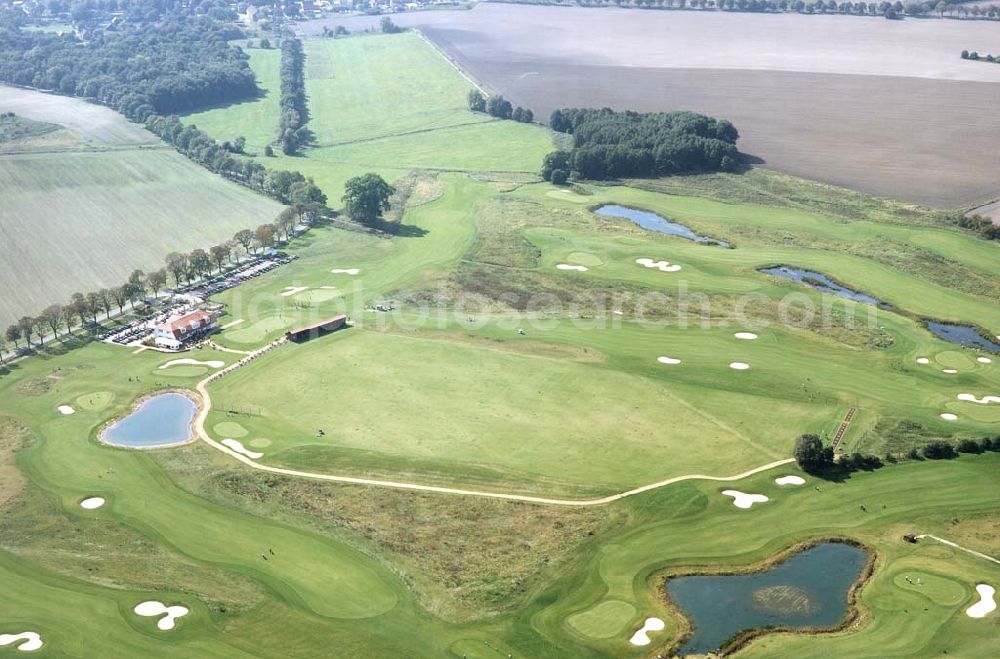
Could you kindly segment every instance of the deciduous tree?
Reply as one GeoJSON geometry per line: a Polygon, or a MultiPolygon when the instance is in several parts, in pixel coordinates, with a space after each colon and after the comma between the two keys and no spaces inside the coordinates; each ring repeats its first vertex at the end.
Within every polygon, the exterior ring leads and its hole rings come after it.
{"type": "Polygon", "coordinates": [[[348,179],[345,185],[345,193],[342,199],[348,214],[353,220],[366,224],[375,223],[382,213],[390,208],[389,200],[395,189],[376,173],[369,173],[348,179]]]}
{"type": "Polygon", "coordinates": [[[820,437],[814,434],[803,434],[797,438],[794,445],[793,454],[800,468],[809,473],[821,473],[831,468],[833,464],[833,448],[824,445],[820,437]]]}

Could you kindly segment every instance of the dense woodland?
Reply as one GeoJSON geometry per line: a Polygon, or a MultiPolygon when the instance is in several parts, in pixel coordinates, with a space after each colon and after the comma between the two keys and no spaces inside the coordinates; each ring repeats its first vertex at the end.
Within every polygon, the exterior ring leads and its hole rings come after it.
{"type": "Polygon", "coordinates": [[[300,39],[288,38],[281,42],[280,89],[279,144],[285,155],[294,155],[302,145],[310,140],[311,136],[304,125],[308,119],[308,112],[306,103],[304,65],[305,57],[300,39]]]}
{"type": "Polygon", "coordinates": [[[730,122],[690,112],[653,113],[617,112],[607,109],[555,109],[550,118],[550,125],[553,130],[574,135],[572,151],[557,151],[546,157],[542,173],[546,179],[559,183],[570,173],[585,179],[597,180],[630,177],[650,177],[701,171],[734,171],[741,160],[735,144],[740,134],[730,122]]]}
{"type": "Polygon", "coordinates": [[[239,29],[203,16],[173,15],[156,23],[141,25],[124,23],[115,30],[96,31],[88,42],[81,42],[75,36],[0,27],[0,81],[92,99],[117,110],[134,121],[143,121],[151,114],[170,114],[253,97],[259,93],[245,53],[241,49],[227,45],[227,40],[242,36],[239,29]]]}

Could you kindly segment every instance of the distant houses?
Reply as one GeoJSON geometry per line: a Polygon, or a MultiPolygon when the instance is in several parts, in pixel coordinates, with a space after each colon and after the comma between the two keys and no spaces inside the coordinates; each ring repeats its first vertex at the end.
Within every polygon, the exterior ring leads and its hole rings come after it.
{"type": "Polygon", "coordinates": [[[158,347],[176,350],[181,348],[184,344],[201,337],[205,335],[218,327],[218,319],[214,313],[202,310],[196,310],[183,315],[172,317],[162,324],[155,327],[153,335],[154,344],[158,347]]]}

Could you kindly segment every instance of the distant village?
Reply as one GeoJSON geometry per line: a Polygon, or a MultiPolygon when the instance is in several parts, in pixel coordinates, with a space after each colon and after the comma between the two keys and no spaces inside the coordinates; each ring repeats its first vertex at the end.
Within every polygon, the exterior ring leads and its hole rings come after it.
{"type": "MultiPolygon", "coordinates": [[[[248,27],[268,31],[291,22],[314,19],[334,15],[376,15],[452,7],[471,6],[476,0],[256,0],[252,2],[227,2],[223,0],[200,2],[185,0],[179,4],[183,7],[194,7],[196,13],[204,13],[221,20],[238,20],[248,27]]],[[[16,17],[18,24],[50,29],[55,32],[74,32],[78,38],[86,39],[95,29],[113,31],[127,16],[127,0],[112,1],[102,0],[0,0],[0,11],[5,18],[16,17]]]]}

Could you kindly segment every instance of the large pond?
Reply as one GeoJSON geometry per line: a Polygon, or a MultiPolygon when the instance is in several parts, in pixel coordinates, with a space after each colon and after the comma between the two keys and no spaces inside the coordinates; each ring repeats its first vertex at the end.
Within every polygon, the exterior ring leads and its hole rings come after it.
{"type": "Polygon", "coordinates": [[[817,290],[862,303],[876,305],[882,308],[889,309],[890,305],[872,296],[854,290],[837,283],[825,275],[814,271],[783,265],[758,270],[763,273],[794,280],[805,284],[817,290]]]}
{"type": "Polygon", "coordinates": [[[191,439],[191,423],[196,411],[196,404],[188,397],[178,393],[164,393],[152,397],[145,401],[133,412],[104,430],[101,436],[102,441],[117,446],[136,448],[146,448],[168,446],[181,444],[191,439]]]}
{"type": "Polygon", "coordinates": [[[693,633],[678,651],[678,655],[701,654],[718,650],[722,644],[740,631],[778,625],[792,628],[815,627],[835,627],[843,621],[847,612],[847,594],[851,586],[859,577],[867,561],[867,551],[855,546],[837,542],[827,542],[812,547],[762,572],[736,575],[690,576],[670,578],[666,584],[667,593],[693,625],[693,633]]]}
{"type": "Polygon", "coordinates": [[[984,337],[974,328],[970,326],[927,321],[927,327],[933,334],[942,339],[969,347],[975,347],[994,352],[1000,352],[1000,345],[984,337]]]}
{"type": "Polygon", "coordinates": [[[699,235],[683,224],[671,221],[655,213],[618,205],[608,204],[597,208],[594,212],[598,215],[628,219],[643,228],[652,231],[680,237],[700,243],[729,247],[729,243],[709,237],[699,235]]]}

